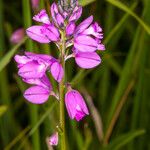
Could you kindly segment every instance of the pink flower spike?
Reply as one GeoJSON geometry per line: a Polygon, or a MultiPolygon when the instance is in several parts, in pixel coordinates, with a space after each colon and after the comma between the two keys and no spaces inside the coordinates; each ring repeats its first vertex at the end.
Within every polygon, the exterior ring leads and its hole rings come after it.
{"type": "Polygon", "coordinates": [[[33,20],[38,21],[36,22],[41,22],[46,24],[50,24],[50,22],[48,14],[47,14],[45,9],[41,10],[38,14],[33,17],[33,20]]]}
{"type": "Polygon", "coordinates": [[[82,120],[86,115],[89,115],[89,112],[85,102],[83,98],[79,92],[75,90],[70,90],[66,93],[65,98],[65,104],[69,115],[71,119],[76,119],[78,121],[82,120]]]}
{"type": "Polygon", "coordinates": [[[43,26],[33,26],[29,27],[26,31],[27,35],[32,39],[40,43],[50,43],[50,41],[42,32],[43,26]]]}
{"type": "Polygon", "coordinates": [[[34,104],[41,104],[45,103],[48,99],[50,94],[50,91],[49,90],[44,88],[45,87],[39,86],[34,86],[32,87],[31,87],[24,92],[24,95],[25,99],[26,99],[30,102],[34,104]]]}
{"type": "Polygon", "coordinates": [[[49,144],[52,146],[57,146],[58,144],[58,132],[54,133],[51,137],[50,135],[49,141],[49,144]]]}
{"type": "Polygon", "coordinates": [[[24,37],[25,36],[25,32],[23,28],[19,28],[21,29],[18,29],[14,32],[12,34],[10,39],[11,43],[16,44],[18,44],[20,41],[21,43],[21,41],[24,37]]]}
{"type": "Polygon", "coordinates": [[[81,68],[88,69],[93,68],[97,66],[101,63],[101,60],[99,56],[96,52],[90,52],[92,53],[88,52],[78,52],[75,56],[75,60],[79,67],[80,65],[81,68]]]}
{"type": "Polygon", "coordinates": [[[60,63],[56,61],[53,63],[52,64],[50,70],[52,75],[56,81],[60,82],[62,79],[64,75],[64,71],[60,63]]]}

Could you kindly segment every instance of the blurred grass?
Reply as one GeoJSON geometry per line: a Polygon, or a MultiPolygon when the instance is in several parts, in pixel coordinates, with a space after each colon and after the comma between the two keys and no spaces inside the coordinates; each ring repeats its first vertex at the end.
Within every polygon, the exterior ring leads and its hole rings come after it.
{"type": "MultiPolygon", "coordinates": [[[[29,4],[31,4],[30,0],[22,0],[23,16],[24,28],[26,29],[32,25],[31,7],[33,7],[29,4]]],[[[37,122],[39,118],[38,117],[38,106],[36,105],[30,104],[28,105],[29,107],[29,112],[30,110],[29,114],[31,122],[31,126],[34,126],[37,122]]],[[[41,149],[40,146],[40,141],[39,130],[37,129],[35,133],[32,136],[33,145],[33,149],[39,150],[41,149]]],[[[29,40],[26,43],[26,49],[29,51],[33,51],[34,47],[35,48],[32,40],[31,39],[27,39],[29,40]]]]}
{"type": "MultiPolygon", "coordinates": [[[[101,25],[104,30],[104,42],[106,46],[106,52],[99,52],[102,58],[102,64],[97,68],[90,70],[79,70],[72,60],[67,62],[69,77],[72,86],[80,90],[81,87],[86,88],[86,93],[82,92],[86,96],[91,115],[79,124],[74,121],[70,121],[66,112],[67,137],[69,150],[96,150],[94,149],[114,150],[118,149],[123,150],[146,150],[150,149],[150,145],[149,141],[150,135],[149,123],[150,105],[149,101],[150,97],[150,53],[149,49],[150,45],[150,0],[129,1],[123,0],[81,0],[80,3],[84,6],[84,14],[83,18],[85,18],[93,13],[94,16],[101,25]],[[104,138],[101,140],[98,139],[99,132],[95,126],[99,126],[100,120],[96,123],[97,116],[101,116],[102,122],[104,129],[104,138]]],[[[26,86],[16,74],[16,68],[13,64],[12,58],[18,50],[24,48],[29,51],[57,54],[55,46],[40,45],[26,38],[20,43],[14,47],[9,43],[10,29],[16,29],[16,27],[24,26],[25,29],[32,24],[32,16],[35,12],[31,10],[30,0],[15,1],[9,0],[10,7],[7,1],[1,0],[0,3],[0,106],[4,106],[0,111],[0,142],[0,149],[4,148],[9,149],[42,150],[47,149],[45,141],[46,137],[53,133],[58,121],[58,110],[50,97],[49,102],[39,107],[31,104],[26,104],[21,93],[26,89],[26,86]],[[22,7],[22,14],[20,12],[22,7]]],[[[44,8],[45,0],[40,0],[40,8],[44,8]]]]}

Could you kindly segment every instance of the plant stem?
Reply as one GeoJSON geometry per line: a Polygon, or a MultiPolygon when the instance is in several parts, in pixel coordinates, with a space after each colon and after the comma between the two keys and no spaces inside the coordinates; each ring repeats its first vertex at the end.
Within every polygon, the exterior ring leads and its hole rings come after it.
{"type": "Polygon", "coordinates": [[[132,89],[135,83],[135,82],[134,78],[133,81],[132,79],[128,86],[118,105],[112,119],[108,128],[105,135],[103,142],[104,145],[107,145],[109,141],[111,135],[114,127],[118,118],[123,107],[126,101],[128,96],[132,89]]]}
{"type": "MultiPolygon", "coordinates": [[[[64,101],[64,97],[65,81],[65,74],[64,72],[64,76],[59,85],[59,89],[60,105],[60,126],[62,130],[61,137],[61,150],[66,150],[66,146],[65,131],[65,116],[64,101]]],[[[61,50],[60,59],[62,67],[63,67],[65,73],[65,60],[63,59],[65,59],[64,55],[65,57],[65,51],[66,47],[65,44],[66,46],[65,36],[65,32],[62,32],[62,43],[61,50]]]]}

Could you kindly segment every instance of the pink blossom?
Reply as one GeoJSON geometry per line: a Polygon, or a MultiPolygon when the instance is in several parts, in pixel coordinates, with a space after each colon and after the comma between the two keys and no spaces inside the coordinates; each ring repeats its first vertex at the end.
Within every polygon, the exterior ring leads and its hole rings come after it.
{"type": "Polygon", "coordinates": [[[47,24],[50,24],[50,22],[48,14],[47,14],[45,9],[42,9],[38,14],[33,17],[33,21],[34,19],[35,21],[47,24]]]}
{"type": "Polygon", "coordinates": [[[97,66],[101,63],[101,59],[99,55],[95,52],[79,52],[75,54],[75,60],[79,67],[80,66],[82,68],[88,69],[93,68],[97,66]]]}
{"type": "Polygon", "coordinates": [[[54,133],[51,137],[50,135],[49,141],[49,143],[51,146],[55,146],[58,145],[58,132],[54,133]]]}
{"type": "Polygon", "coordinates": [[[100,26],[99,27],[98,23],[94,22],[95,23],[91,24],[93,21],[93,16],[91,16],[89,17],[82,22],[77,27],[75,31],[74,42],[74,48],[82,52],[93,52],[97,50],[105,50],[105,48],[103,44],[101,43],[103,38],[102,30],[100,26]]]}
{"type": "Polygon", "coordinates": [[[63,69],[61,65],[58,61],[58,60],[52,57],[52,56],[41,54],[36,54],[29,52],[25,52],[25,55],[22,56],[18,55],[15,56],[15,60],[18,64],[19,71],[18,72],[19,76],[20,76],[25,79],[35,79],[43,77],[44,74],[45,76],[46,71],[50,71],[55,80],[59,82],[62,80],[64,73],[63,69]]]}
{"type": "Polygon", "coordinates": [[[79,92],[75,90],[70,90],[66,93],[65,98],[65,104],[69,115],[71,119],[76,119],[78,121],[82,120],[86,115],[89,115],[89,112],[85,102],[83,98],[79,92]]]}

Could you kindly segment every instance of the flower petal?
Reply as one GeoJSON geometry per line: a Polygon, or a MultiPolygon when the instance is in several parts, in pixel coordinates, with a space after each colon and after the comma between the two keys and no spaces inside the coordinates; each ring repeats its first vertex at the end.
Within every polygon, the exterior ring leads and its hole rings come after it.
{"type": "Polygon", "coordinates": [[[47,14],[45,9],[44,9],[42,10],[38,13],[38,14],[33,17],[33,20],[47,24],[50,24],[50,22],[48,14],[47,14]]]}
{"type": "Polygon", "coordinates": [[[33,60],[25,56],[15,55],[14,60],[15,58],[15,60],[18,64],[19,68],[23,65],[33,60]]]}
{"type": "Polygon", "coordinates": [[[84,35],[80,35],[76,37],[75,36],[74,43],[74,47],[80,51],[83,52],[93,52],[97,50],[98,44],[96,40],[89,36],[84,35]]]}
{"type": "Polygon", "coordinates": [[[24,78],[40,78],[44,75],[47,68],[46,67],[44,64],[40,64],[37,62],[30,62],[26,64],[21,67],[18,72],[19,75],[24,78]]]}
{"type": "Polygon", "coordinates": [[[63,17],[59,12],[57,4],[54,2],[51,6],[51,14],[54,21],[58,26],[63,26],[64,24],[64,18],[63,17]]]}
{"type": "Polygon", "coordinates": [[[65,96],[65,104],[69,115],[71,119],[75,119],[74,118],[78,121],[79,121],[85,116],[89,114],[89,112],[84,100],[80,93],[78,91],[74,90],[73,91],[72,89],[68,91],[65,96]]]}
{"type": "Polygon", "coordinates": [[[49,139],[49,143],[51,146],[55,146],[58,145],[58,133],[57,132],[53,134],[49,139]]]}
{"type": "Polygon", "coordinates": [[[24,95],[25,99],[26,99],[30,102],[36,104],[41,104],[47,101],[49,97],[50,93],[48,90],[40,86],[35,86],[31,87],[24,92],[24,95]]]}
{"type": "Polygon", "coordinates": [[[48,43],[51,41],[42,33],[43,27],[44,26],[33,26],[29,27],[26,31],[27,35],[32,39],[40,43],[48,43]]]}
{"type": "Polygon", "coordinates": [[[91,24],[93,20],[93,16],[91,16],[89,17],[82,22],[77,26],[76,30],[75,34],[76,32],[76,35],[82,32],[91,24]]]}
{"type": "Polygon", "coordinates": [[[82,68],[88,69],[93,68],[97,66],[101,63],[101,60],[98,54],[95,52],[89,53],[91,52],[78,52],[75,56],[75,60],[78,65],[82,68]]]}
{"type": "Polygon", "coordinates": [[[29,84],[31,84],[41,86],[45,88],[49,89],[49,91],[52,91],[52,86],[47,76],[45,75],[41,78],[32,78],[34,79],[30,78],[31,79],[27,78],[24,78],[23,81],[29,84]]]}
{"type": "Polygon", "coordinates": [[[76,27],[74,22],[72,22],[68,24],[66,28],[66,34],[69,36],[73,34],[75,30],[75,26],[76,27]]]}
{"type": "Polygon", "coordinates": [[[52,63],[50,70],[51,70],[51,73],[55,80],[59,82],[61,81],[64,75],[64,71],[60,63],[56,61],[57,62],[52,63]]]}
{"type": "Polygon", "coordinates": [[[80,6],[76,6],[73,11],[72,14],[69,19],[69,22],[73,21],[77,21],[81,16],[82,12],[82,7],[80,6]]]}
{"type": "Polygon", "coordinates": [[[60,34],[58,30],[55,26],[51,24],[52,25],[44,25],[42,29],[41,30],[44,35],[51,41],[57,41],[61,38],[59,38],[60,34]]]}

